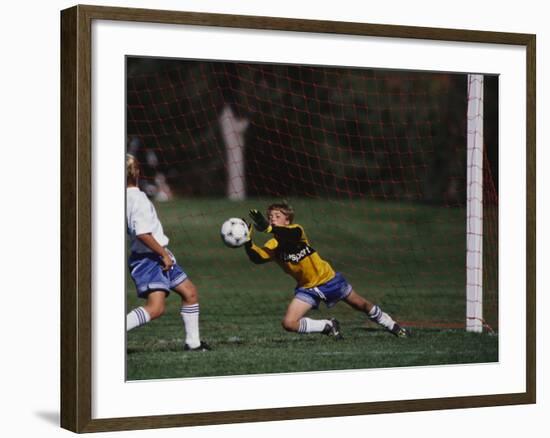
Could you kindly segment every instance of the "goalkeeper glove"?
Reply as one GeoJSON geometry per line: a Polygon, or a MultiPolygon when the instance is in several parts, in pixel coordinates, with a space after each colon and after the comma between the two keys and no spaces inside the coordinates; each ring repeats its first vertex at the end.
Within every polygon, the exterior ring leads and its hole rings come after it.
{"type": "Polygon", "coordinates": [[[263,232],[270,233],[272,229],[267,220],[263,215],[263,214],[256,209],[252,209],[251,211],[250,209],[249,215],[252,220],[254,224],[254,226],[258,231],[263,232]]]}
{"type": "Polygon", "coordinates": [[[252,235],[253,229],[252,224],[250,224],[243,218],[241,218],[244,223],[246,224],[248,230],[247,237],[247,241],[245,242],[251,242],[252,240],[252,235]]]}

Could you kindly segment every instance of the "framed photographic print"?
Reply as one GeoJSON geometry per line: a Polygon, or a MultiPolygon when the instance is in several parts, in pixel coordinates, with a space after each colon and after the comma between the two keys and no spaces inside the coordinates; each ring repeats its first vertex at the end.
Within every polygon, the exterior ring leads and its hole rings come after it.
{"type": "Polygon", "coordinates": [[[76,432],[137,429],[535,403],[535,35],[244,16],[84,6],[61,11],[62,173],[62,257],[61,426],[76,432]]]}

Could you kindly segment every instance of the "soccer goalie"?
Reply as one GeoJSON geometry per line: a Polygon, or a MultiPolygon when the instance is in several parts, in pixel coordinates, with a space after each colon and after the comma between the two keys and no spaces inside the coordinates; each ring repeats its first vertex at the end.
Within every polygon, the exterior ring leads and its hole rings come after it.
{"type": "Polygon", "coordinates": [[[317,309],[322,300],[329,308],[342,300],[353,308],[366,314],[369,319],[377,323],[397,337],[408,337],[411,333],[396,322],[378,306],[360,296],[340,273],[334,271],[330,264],[321,258],[317,251],[311,247],[302,226],[293,223],[294,217],[294,210],[287,203],[275,203],[267,208],[267,220],[259,210],[251,209],[249,215],[257,231],[273,234],[263,247],[256,246],[251,239],[244,246],[250,260],[254,263],[259,264],[274,261],[288,274],[296,280],[295,296],[288,307],[282,323],[284,330],[300,333],[318,333],[334,336],[337,340],[342,338],[339,322],[335,318],[318,320],[305,317],[310,309],[317,309]]]}

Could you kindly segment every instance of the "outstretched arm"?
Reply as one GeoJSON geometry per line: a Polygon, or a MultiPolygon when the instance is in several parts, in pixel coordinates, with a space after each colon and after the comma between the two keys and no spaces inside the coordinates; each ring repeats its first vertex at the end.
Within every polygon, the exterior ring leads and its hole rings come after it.
{"type": "Polygon", "coordinates": [[[256,264],[263,264],[269,262],[271,259],[271,254],[264,248],[259,247],[251,241],[246,242],[244,246],[247,254],[250,260],[251,261],[256,264]]]}
{"type": "Polygon", "coordinates": [[[271,249],[266,247],[262,248],[254,244],[252,240],[253,227],[250,223],[250,225],[243,219],[248,226],[249,227],[248,240],[244,245],[245,250],[250,260],[251,261],[256,264],[261,264],[269,262],[272,258],[272,253],[271,249]]]}

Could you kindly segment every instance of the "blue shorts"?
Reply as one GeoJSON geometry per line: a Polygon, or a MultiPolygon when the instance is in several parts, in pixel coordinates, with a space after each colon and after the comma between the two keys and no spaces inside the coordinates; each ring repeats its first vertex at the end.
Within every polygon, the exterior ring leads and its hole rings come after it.
{"type": "Polygon", "coordinates": [[[352,292],[352,287],[340,273],[336,273],[335,277],[329,281],[321,285],[311,288],[295,288],[295,295],[296,298],[311,305],[313,309],[317,309],[321,301],[325,302],[327,307],[332,307],[339,301],[347,297],[352,292]]]}
{"type": "Polygon", "coordinates": [[[169,271],[163,271],[163,265],[161,257],[153,253],[132,253],[128,259],[130,273],[136,287],[138,297],[142,298],[146,298],[150,292],[155,291],[162,290],[169,294],[172,289],[187,279],[187,275],[183,270],[176,262],[175,258],[171,254],[174,264],[169,271]]]}

